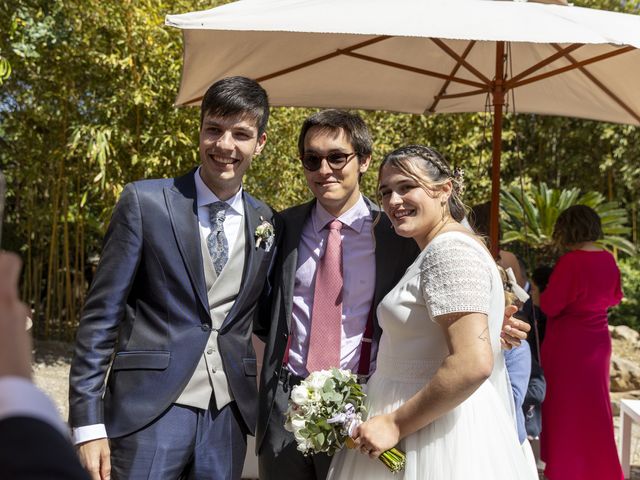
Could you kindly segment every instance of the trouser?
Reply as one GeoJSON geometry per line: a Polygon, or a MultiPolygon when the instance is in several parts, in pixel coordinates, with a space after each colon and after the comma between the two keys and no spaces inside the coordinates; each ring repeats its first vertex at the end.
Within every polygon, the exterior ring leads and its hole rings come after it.
{"type": "Polygon", "coordinates": [[[212,397],[210,408],[206,410],[174,404],[152,423],[138,431],[126,436],[110,439],[112,474],[113,480],[157,479],[161,480],[194,479],[240,480],[246,452],[246,427],[234,401],[218,410],[212,397]]]}
{"type": "Polygon", "coordinates": [[[278,383],[274,399],[274,404],[259,452],[259,466],[260,480],[325,480],[331,463],[331,457],[325,454],[318,454],[305,456],[297,450],[297,444],[292,433],[284,429],[285,416],[292,387],[300,383],[303,378],[290,374],[287,369],[283,368],[281,377],[278,383]]]}

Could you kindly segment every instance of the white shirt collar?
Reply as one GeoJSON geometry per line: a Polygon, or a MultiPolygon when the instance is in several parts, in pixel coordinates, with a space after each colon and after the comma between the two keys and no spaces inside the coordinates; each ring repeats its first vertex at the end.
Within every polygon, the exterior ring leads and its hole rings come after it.
{"type": "MultiPolygon", "coordinates": [[[[198,167],[194,175],[196,190],[198,208],[221,200],[205,185],[200,175],[200,171],[201,167],[198,167]]],[[[242,215],[244,211],[244,207],[242,199],[242,194],[243,190],[241,186],[237,193],[225,201],[229,206],[233,210],[238,214],[242,215]]]]}

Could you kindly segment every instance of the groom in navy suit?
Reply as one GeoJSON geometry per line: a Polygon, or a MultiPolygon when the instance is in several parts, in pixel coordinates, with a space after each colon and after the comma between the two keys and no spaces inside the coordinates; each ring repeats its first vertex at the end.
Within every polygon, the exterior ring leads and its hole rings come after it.
{"type": "Polygon", "coordinates": [[[246,434],[253,433],[256,422],[256,360],[251,341],[252,322],[275,249],[276,218],[269,207],[242,190],[242,179],[253,158],[264,149],[269,108],[266,92],[255,82],[240,76],[220,80],[210,87],[202,101],[199,146],[201,166],[178,178],[138,181],[126,186],[116,207],[105,240],[101,259],[82,314],[70,376],[70,420],[81,459],[95,479],[118,478],[191,478],[240,479],[246,448],[246,434]]]}

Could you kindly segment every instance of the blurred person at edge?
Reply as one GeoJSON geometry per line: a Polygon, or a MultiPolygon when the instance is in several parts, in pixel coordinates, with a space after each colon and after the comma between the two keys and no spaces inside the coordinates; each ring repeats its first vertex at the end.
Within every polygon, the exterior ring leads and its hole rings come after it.
{"type": "Polygon", "coordinates": [[[0,251],[0,478],[18,480],[89,480],[89,474],[83,470],[70,441],[68,429],[60,418],[52,401],[31,382],[31,338],[26,330],[27,308],[19,300],[17,287],[21,263],[15,254],[0,251]]]}

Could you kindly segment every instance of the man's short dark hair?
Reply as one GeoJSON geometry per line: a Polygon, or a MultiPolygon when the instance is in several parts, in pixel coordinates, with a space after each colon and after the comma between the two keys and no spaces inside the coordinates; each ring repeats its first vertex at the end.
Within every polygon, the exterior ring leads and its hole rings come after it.
{"type": "Polygon", "coordinates": [[[211,85],[204,96],[201,105],[201,126],[205,115],[210,115],[223,117],[245,115],[255,119],[259,136],[266,131],[269,115],[269,105],[267,93],[258,83],[251,79],[239,76],[223,78],[211,85]]]}
{"type": "Polygon", "coordinates": [[[366,124],[358,114],[344,110],[332,109],[328,109],[316,113],[307,118],[304,122],[301,128],[298,140],[298,149],[301,157],[304,153],[304,143],[307,132],[314,127],[334,132],[342,129],[345,133],[360,161],[372,154],[372,138],[369,130],[366,124]]]}

